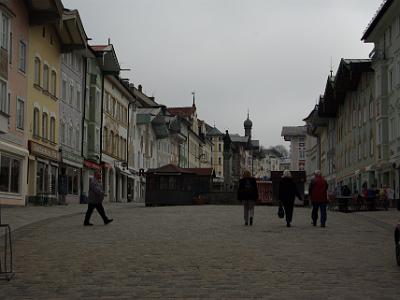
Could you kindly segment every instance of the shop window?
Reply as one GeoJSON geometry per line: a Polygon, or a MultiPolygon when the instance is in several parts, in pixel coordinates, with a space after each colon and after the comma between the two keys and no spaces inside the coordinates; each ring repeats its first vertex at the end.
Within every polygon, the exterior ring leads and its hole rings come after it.
{"type": "Polygon", "coordinates": [[[8,156],[4,154],[0,154],[0,192],[13,193],[20,193],[20,174],[21,160],[8,156]]]}

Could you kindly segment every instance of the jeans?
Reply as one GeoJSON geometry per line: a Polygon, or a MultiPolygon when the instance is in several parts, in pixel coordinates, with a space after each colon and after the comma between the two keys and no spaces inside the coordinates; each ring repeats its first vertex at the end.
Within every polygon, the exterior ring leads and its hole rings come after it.
{"type": "Polygon", "coordinates": [[[255,201],[253,200],[245,200],[243,201],[244,209],[244,217],[245,223],[248,223],[249,219],[249,217],[252,218],[254,217],[254,211],[255,201]]]}
{"type": "Polygon", "coordinates": [[[314,226],[317,222],[318,218],[318,211],[320,208],[321,214],[321,225],[325,225],[327,218],[326,203],[313,203],[312,206],[313,206],[312,213],[312,219],[314,226]]]}

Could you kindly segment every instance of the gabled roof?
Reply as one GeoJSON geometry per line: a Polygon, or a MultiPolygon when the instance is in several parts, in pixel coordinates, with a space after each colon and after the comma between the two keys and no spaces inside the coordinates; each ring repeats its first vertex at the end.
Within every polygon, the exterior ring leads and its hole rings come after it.
{"type": "Polygon", "coordinates": [[[374,30],[377,26],[382,18],[395,1],[393,0],[386,0],[383,2],[382,3],[377,12],[371,21],[368,25],[361,39],[362,40],[364,41],[367,40],[370,35],[374,30]]]}
{"type": "Polygon", "coordinates": [[[86,34],[78,11],[77,10],[73,10],[63,9],[62,19],[63,25],[57,27],[61,41],[62,45],[63,51],[66,51],[86,48],[88,38],[86,34]]]}
{"type": "Polygon", "coordinates": [[[107,44],[109,45],[91,45],[90,47],[95,54],[98,63],[102,71],[107,74],[119,74],[120,70],[120,66],[117,58],[116,53],[112,44],[107,44]]]}
{"type": "Polygon", "coordinates": [[[221,136],[224,134],[221,132],[214,126],[215,127],[210,128],[212,129],[207,130],[207,131],[206,135],[209,136],[221,136]]]}
{"type": "Polygon", "coordinates": [[[190,106],[192,107],[171,107],[167,108],[167,110],[171,115],[175,116],[179,116],[185,118],[190,118],[196,111],[196,107],[190,106]]]}
{"type": "Polygon", "coordinates": [[[193,173],[199,176],[212,176],[213,174],[213,168],[184,168],[183,170],[193,173]]]}
{"type": "Polygon", "coordinates": [[[307,131],[306,128],[306,126],[284,126],[282,129],[281,136],[285,137],[285,141],[288,138],[296,136],[305,136],[307,131]]]}
{"type": "MultiPolygon", "coordinates": [[[[62,17],[63,11],[64,6],[61,0],[25,0],[28,9],[29,17],[29,21],[31,25],[36,25],[49,24],[54,23],[54,24],[58,23],[62,17]]],[[[20,1],[22,0],[17,0],[20,1]]]]}

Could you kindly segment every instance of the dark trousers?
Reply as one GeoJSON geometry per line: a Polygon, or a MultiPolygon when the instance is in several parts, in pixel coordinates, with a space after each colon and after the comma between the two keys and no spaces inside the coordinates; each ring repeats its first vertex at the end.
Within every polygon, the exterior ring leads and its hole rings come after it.
{"type": "Polygon", "coordinates": [[[293,212],[294,204],[294,198],[293,200],[285,201],[282,202],[283,206],[285,212],[286,222],[290,224],[292,221],[293,212]]]}
{"type": "Polygon", "coordinates": [[[90,219],[94,209],[96,209],[102,218],[105,223],[108,219],[105,213],[104,206],[103,208],[102,203],[94,204],[89,203],[88,206],[88,208],[85,217],[84,223],[86,224],[90,222],[90,219]]]}
{"type": "Polygon", "coordinates": [[[312,213],[312,220],[314,224],[316,224],[318,220],[318,210],[322,211],[321,212],[321,225],[325,225],[327,218],[326,203],[313,203],[312,206],[313,206],[312,213]]]}

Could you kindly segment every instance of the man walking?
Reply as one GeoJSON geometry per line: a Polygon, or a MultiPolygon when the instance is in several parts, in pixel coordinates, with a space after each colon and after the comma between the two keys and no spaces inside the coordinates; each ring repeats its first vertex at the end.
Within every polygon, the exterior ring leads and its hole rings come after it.
{"type": "Polygon", "coordinates": [[[321,227],[326,227],[327,214],[326,210],[327,200],[327,194],[328,184],[322,176],[320,171],[316,170],[314,173],[315,177],[311,182],[309,188],[309,193],[313,207],[312,212],[312,218],[313,226],[316,226],[318,218],[318,209],[321,213],[321,217],[320,221],[321,223],[321,227]]]}
{"type": "Polygon", "coordinates": [[[90,179],[89,190],[88,204],[88,208],[86,213],[84,222],[84,226],[90,226],[94,225],[90,223],[90,218],[92,214],[94,209],[96,209],[102,218],[105,225],[106,225],[113,221],[113,219],[109,219],[106,215],[102,204],[104,196],[104,192],[102,187],[101,178],[101,171],[95,171],[94,178],[90,179]]]}

